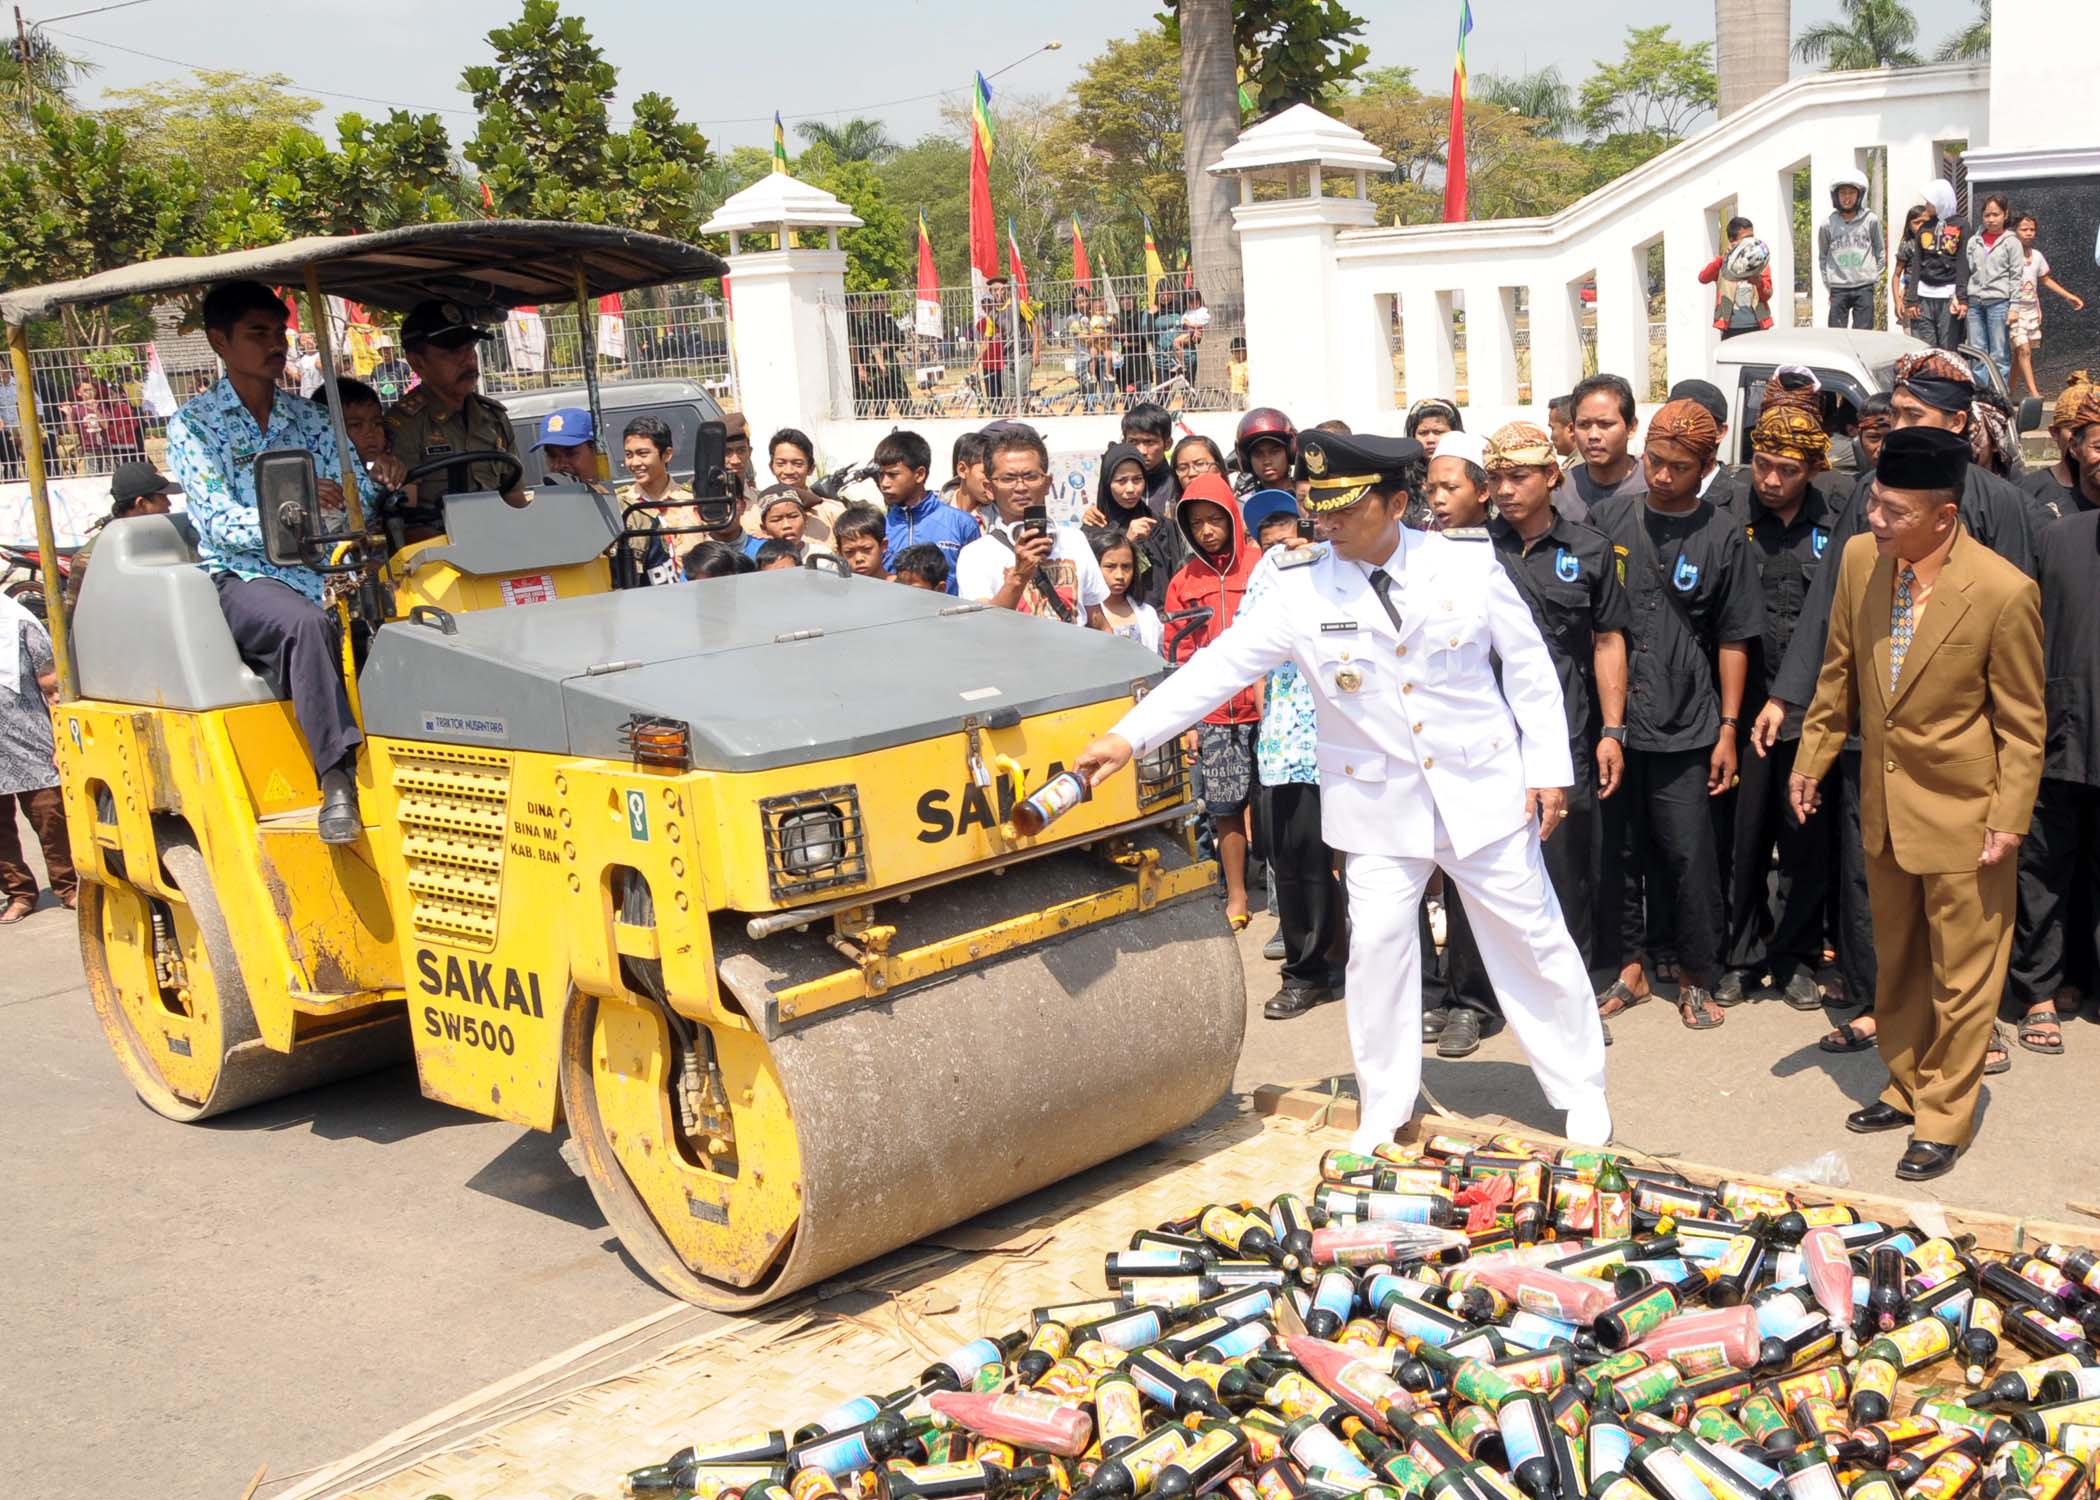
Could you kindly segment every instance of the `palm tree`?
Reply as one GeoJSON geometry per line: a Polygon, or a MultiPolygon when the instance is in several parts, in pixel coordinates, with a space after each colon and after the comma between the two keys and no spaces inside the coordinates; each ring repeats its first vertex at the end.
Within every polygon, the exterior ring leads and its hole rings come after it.
{"type": "MultiPolygon", "coordinates": [[[[1231,327],[1243,316],[1243,275],[1232,224],[1233,184],[1207,171],[1234,141],[1240,128],[1233,0],[1178,0],[1181,106],[1185,178],[1189,209],[1192,266],[1196,283],[1221,326],[1231,327]]],[[[1205,363],[1222,356],[1224,339],[1205,341],[1205,363]]],[[[1206,368],[1205,379],[1222,380],[1206,368]]]]}
{"type": "Polygon", "coordinates": [[[1517,115],[1540,121],[1549,135],[1564,137],[1576,127],[1578,117],[1571,90],[1556,67],[1548,66],[1528,73],[1512,75],[1487,74],[1468,88],[1468,95],[1499,106],[1517,115]]]}
{"type": "Polygon", "coordinates": [[[1805,63],[1823,62],[1831,69],[1844,70],[1918,66],[1926,60],[1914,47],[1919,32],[1916,17],[1901,0],[1841,0],[1842,21],[1817,22],[1803,29],[1795,38],[1794,56],[1805,63]]]}
{"type": "Polygon", "coordinates": [[[32,28],[0,45],[0,107],[9,108],[26,119],[35,104],[50,103],[69,108],[71,84],[92,70],[90,64],[63,53],[47,38],[41,28],[32,28]]]}
{"type": "Polygon", "coordinates": [[[823,145],[837,161],[880,162],[895,154],[898,148],[881,122],[859,117],[854,117],[836,125],[814,120],[797,122],[796,131],[807,143],[823,145]]]}
{"type": "Polygon", "coordinates": [[[1987,60],[1991,53],[1992,0],[1978,0],[1978,16],[1940,45],[1935,54],[1939,61],[1974,61],[1987,60]]]}

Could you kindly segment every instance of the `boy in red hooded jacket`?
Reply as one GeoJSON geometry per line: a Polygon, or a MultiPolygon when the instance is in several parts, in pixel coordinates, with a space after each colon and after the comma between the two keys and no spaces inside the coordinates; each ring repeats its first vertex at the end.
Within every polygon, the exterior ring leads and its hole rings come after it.
{"type": "MultiPolygon", "coordinates": [[[[1245,535],[1240,508],[1222,474],[1204,473],[1192,479],[1182,494],[1173,518],[1188,545],[1189,557],[1167,584],[1163,614],[1208,607],[1211,619],[1181,635],[1171,654],[1178,665],[1223,632],[1236,616],[1261,550],[1245,535]]],[[[1212,822],[1227,890],[1227,917],[1234,932],[1243,929],[1249,921],[1245,871],[1249,839],[1249,806],[1255,783],[1255,758],[1260,719],[1258,690],[1249,687],[1209,714],[1195,730],[1202,795],[1212,822]]]]}

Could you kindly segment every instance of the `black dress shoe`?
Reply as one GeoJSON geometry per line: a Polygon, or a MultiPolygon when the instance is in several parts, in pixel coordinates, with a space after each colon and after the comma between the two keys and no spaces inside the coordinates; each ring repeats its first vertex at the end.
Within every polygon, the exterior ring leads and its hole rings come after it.
{"type": "Polygon", "coordinates": [[[1439,1041],[1453,1013],[1449,1008],[1437,1007],[1423,1011],[1422,1022],[1422,1040],[1429,1045],[1439,1041]]]}
{"type": "Polygon", "coordinates": [[[1911,1126],[1914,1122],[1913,1116],[1897,1109],[1885,1102],[1877,1101],[1846,1116],[1845,1121],[1846,1128],[1855,1133],[1875,1133],[1911,1126]]]}
{"type": "Polygon", "coordinates": [[[1713,999],[1724,1008],[1742,1004],[1746,998],[1745,976],[1741,971],[1729,970],[1724,973],[1712,992],[1713,999]]]}
{"type": "Polygon", "coordinates": [[[1445,1025],[1437,1042],[1437,1055],[1442,1058],[1453,1059],[1469,1056],[1480,1047],[1482,1034],[1480,1014],[1468,1008],[1455,1006],[1450,1011],[1445,1025]]]}
{"type": "Polygon", "coordinates": [[[317,831],[321,842],[331,845],[347,845],[356,843],[362,835],[362,823],[355,785],[339,772],[329,772],[321,781],[323,796],[317,817],[317,831]]]}
{"type": "Polygon", "coordinates": [[[1938,1177],[1950,1170],[1958,1157],[1959,1149],[1952,1145],[1914,1139],[1896,1166],[1896,1175],[1906,1180],[1921,1181],[1938,1177]]]}
{"type": "Polygon", "coordinates": [[[1274,998],[1265,1003],[1263,1011],[1265,1018],[1275,1020],[1295,1018],[1336,998],[1331,990],[1323,986],[1309,985],[1299,986],[1285,985],[1274,998]]]}

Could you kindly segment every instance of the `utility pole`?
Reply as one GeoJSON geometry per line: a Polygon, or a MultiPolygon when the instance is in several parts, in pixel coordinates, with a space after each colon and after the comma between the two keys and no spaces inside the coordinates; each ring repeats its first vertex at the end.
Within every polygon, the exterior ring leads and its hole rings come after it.
{"type": "Polygon", "coordinates": [[[34,105],[34,89],[31,49],[28,28],[21,6],[17,4],[13,8],[17,32],[16,53],[22,88],[22,114],[27,117],[34,105]]]}

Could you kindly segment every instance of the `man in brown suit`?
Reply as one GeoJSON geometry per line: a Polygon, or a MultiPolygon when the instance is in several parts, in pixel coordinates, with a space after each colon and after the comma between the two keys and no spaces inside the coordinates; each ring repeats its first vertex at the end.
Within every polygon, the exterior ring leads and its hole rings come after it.
{"type": "Polygon", "coordinates": [[[1863,738],[1862,826],[1870,902],[1880,961],[1876,996],[1877,1042],[1891,1079],[1880,1100],[1847,1116],[1847,1127],[1861,1133],[1911,1127],[1913,1135],[1896,1173],[1913,1181],[1941,1176],[1969,1141],[1996,1008],[2005,984],[2013,926],[2018,843],[2028,828],[2043,765],[2045,716],[2039,600],[2034,582],[1967,534],[1957,512],[1970,450],[1964,437],[1932,427],[1894,430],[1883,445],[1866,511],[1873,535],[1853,538],[1844,549],[1821,671],[1788,790],[1797,817],[1807,818],[1849,732],[1863,738]]]}

